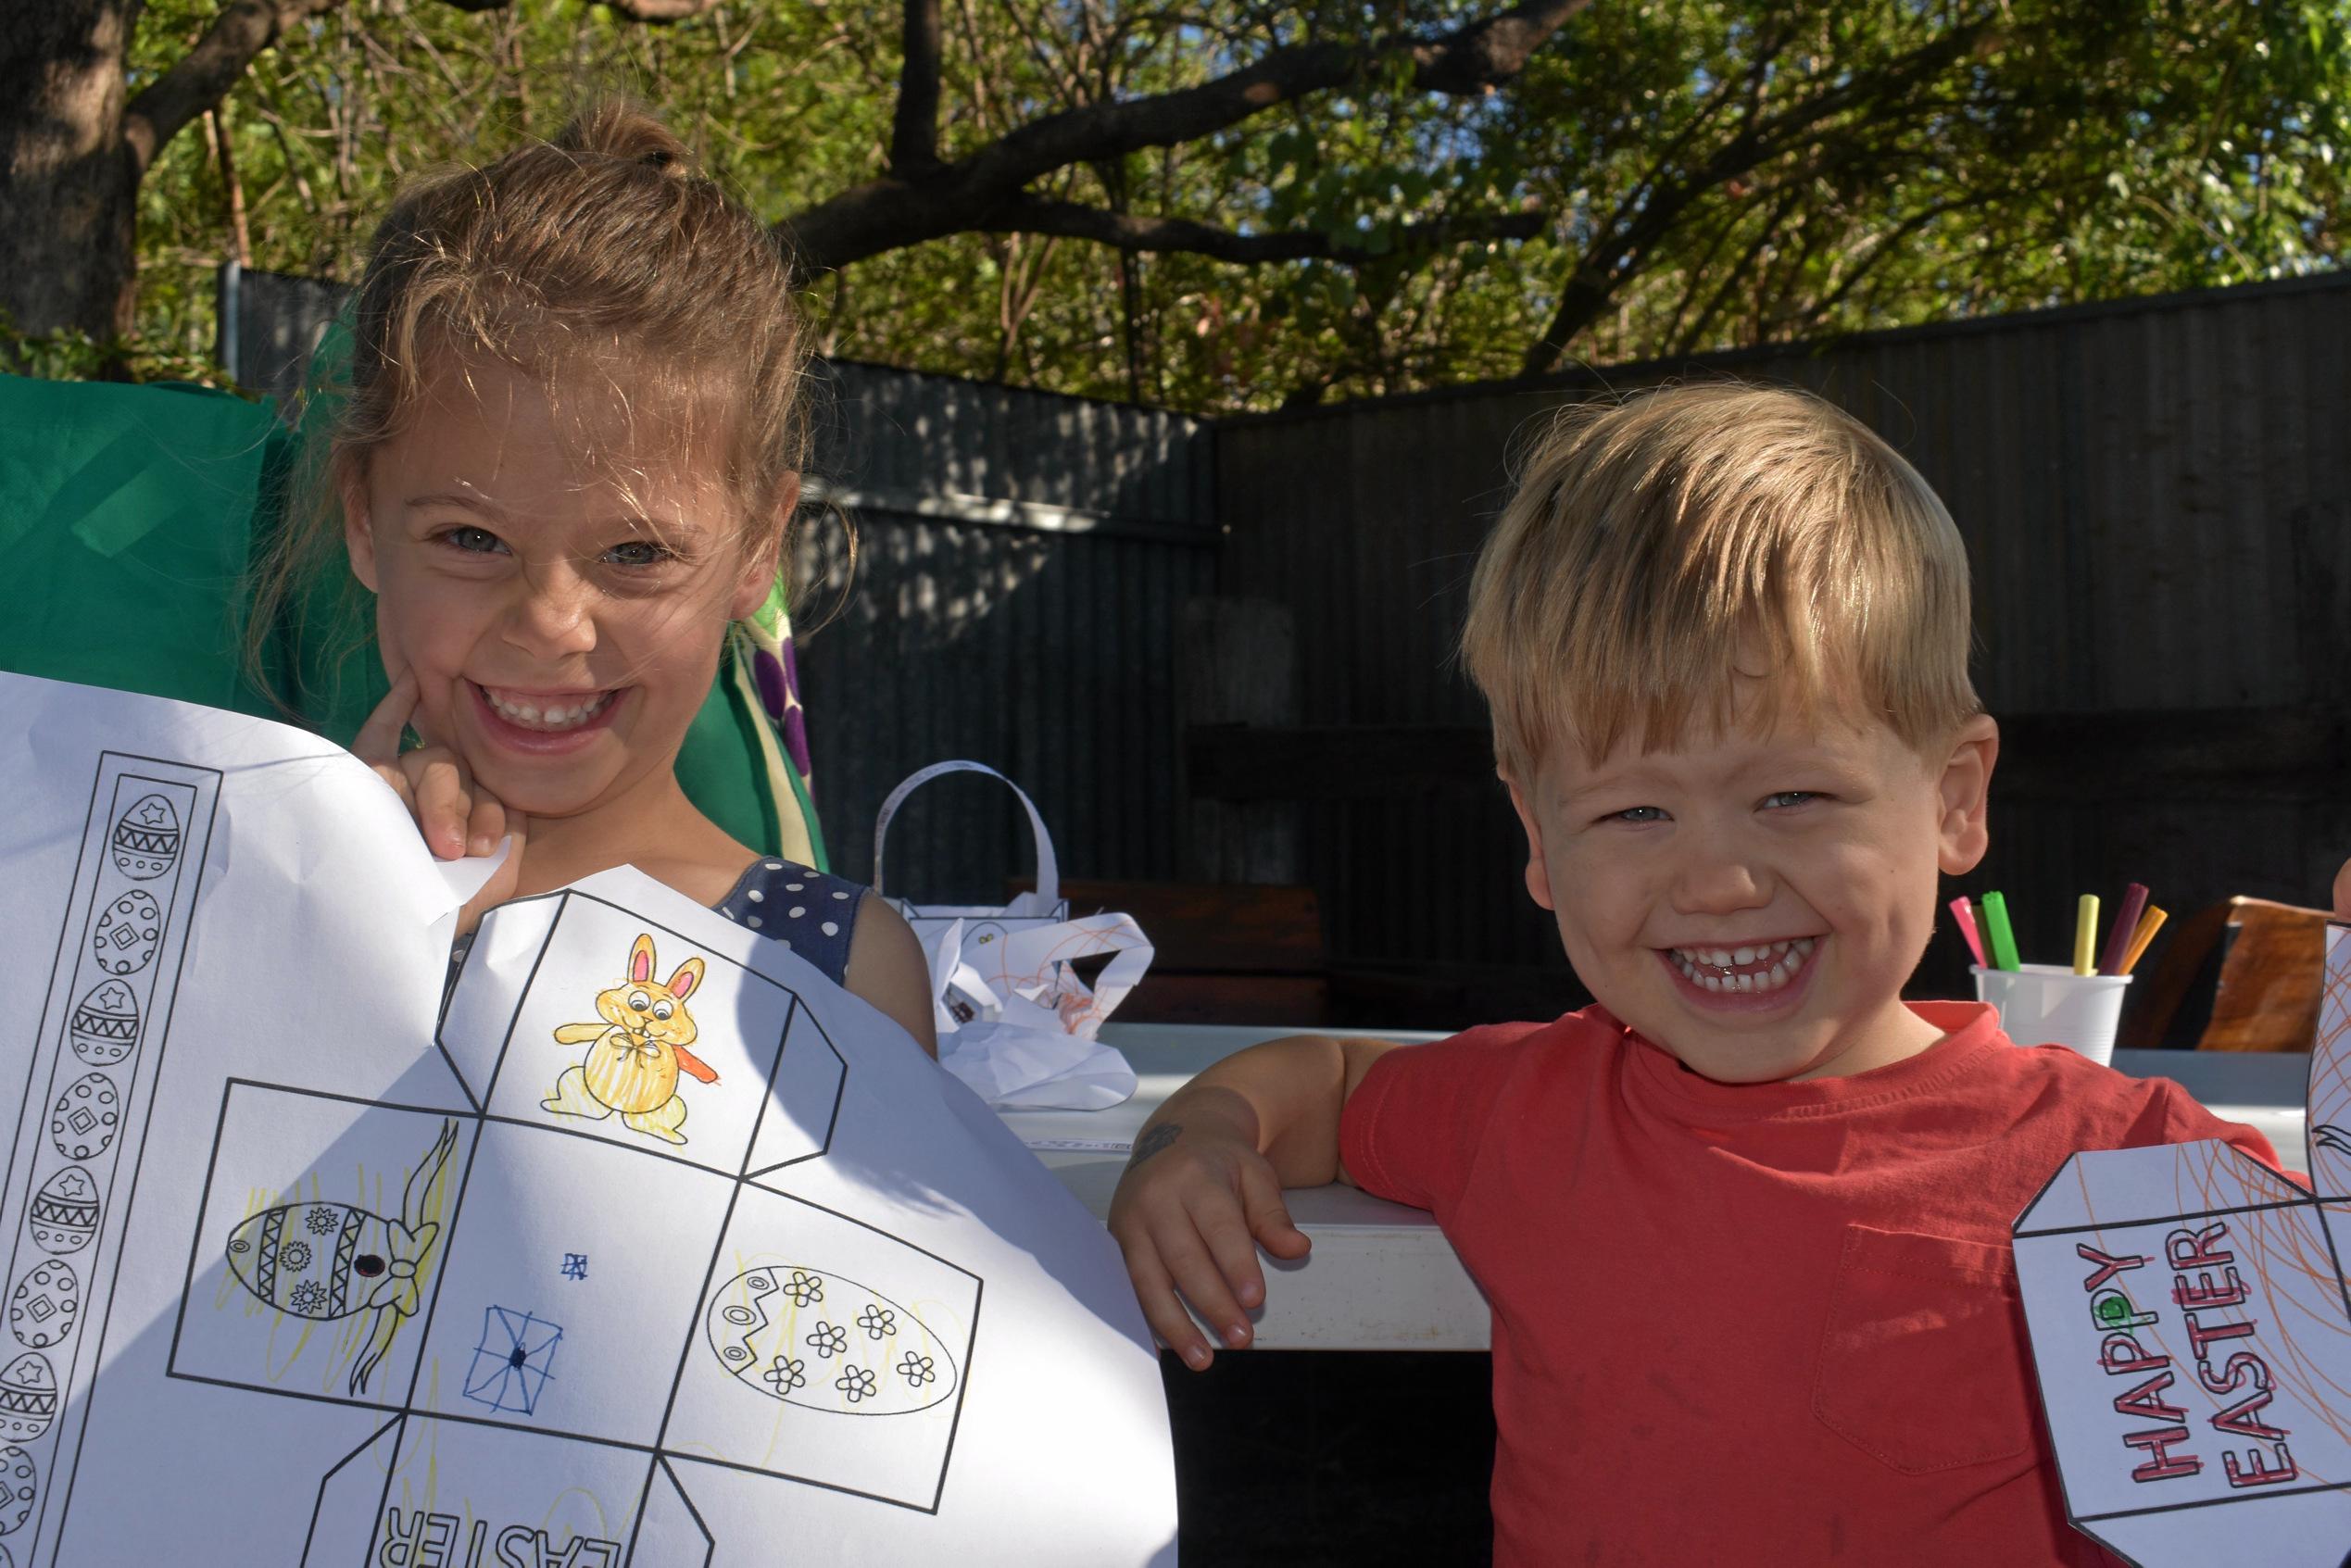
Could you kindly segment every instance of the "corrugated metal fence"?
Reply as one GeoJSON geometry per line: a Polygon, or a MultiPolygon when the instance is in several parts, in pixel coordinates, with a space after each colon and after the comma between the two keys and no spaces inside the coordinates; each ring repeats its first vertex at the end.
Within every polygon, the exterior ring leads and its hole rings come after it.
{"type": "MultiPolygon", "coordinates": [[[[1217,542],[1206,430],[1185,416],[836,361],[817,366],[818,475],[836,507],[806,508],[796,552],[804,683],[819,808],[835,867],[852,877],[871,875],[873,818],[890,786],[923,764],[954,756],[983,760],[1019,782],[1039,805],[1070,876],[1164,879],[1176,875],[1175,643],[1180,604],[1212,591],[1217,542]],[[859,536],[855,585],[845,603],[845,515],[859,536]]],[[[922,868],[918,884],[894,889],[934,899],[1000,902],[1007,877],[1031,869],[1026,821],[1007,793],[984,780],[957,776],[919,792],[892,828],[893,865],[922,868]]],[[[235,370],[248,384],[286,399],[345,291],[309,280],[247,271],[223,290],[235,370]]]]}
{"type": "MultiPolygon", "coordinates": [[[[2063,960],[2077,891],[2118,896],[2125,877],[2145,881],[2177,915],[2235,893],[2317,903],[2351,840],[2340,686],[2351,666],[2351,280],[2330,278],[1872,335],[1846,341],[1225,422],[1217,430],[1219,504],[1229,533],[1222,591],[1280,600],[1297,618],[1305,727],[1447,730],[1482,723],[1480,705],[1449,661],[1473,554],[1507,489],[1510,454],[1561,404],[1687,375],[1801,384],[1839,402],[1887,436],[1944,496],[1967,538],[1975,568],[1980,692],[2009,729],[1990,859],[1968,886],[2005,888],[2030,957],[2063,960]]],[[[1379,786],[1355,769],[1342,797],[1301,813],[1306,873],[1322,890],[1336,958],[1360,965],[1556,964],[1556,937],[1517,887],[1523,847],[1500,791],[1459,762],[1452,783],[1408,768],[1379,786]]],[[[1954,941],[1942,941],[1920,981],[1938,992],[1965,985],[1954,941]]]]}

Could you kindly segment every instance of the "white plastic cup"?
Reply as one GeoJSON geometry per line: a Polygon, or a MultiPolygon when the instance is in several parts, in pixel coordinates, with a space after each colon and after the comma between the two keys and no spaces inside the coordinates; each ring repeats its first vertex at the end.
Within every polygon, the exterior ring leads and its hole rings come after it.
{"type": "Polygon", "coordinates": [[[2111,1062],[2124,996],[2132,976],[2078,975],[2068,966],[2028,963],[2016,972],[1973,967],[1978,999],[1996,1007],[2004,1031],[2018,1045],[2060,1044],[2103,1065],[2111,1062]]]}

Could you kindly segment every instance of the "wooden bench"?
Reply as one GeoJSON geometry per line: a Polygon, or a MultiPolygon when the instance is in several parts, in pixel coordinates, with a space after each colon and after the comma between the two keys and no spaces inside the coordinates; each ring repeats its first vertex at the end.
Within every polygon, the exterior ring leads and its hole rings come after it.
{"type": "MultiPolygon", "coordinates": [[[[1328,982],[1318,901],[1313,888],[1295,885],[1064,880],[1060,885],[1074,916],[1106,910],[1131,915],[1155,947],[1154,960],[1145,978],[1112,1016],[1119,1022],[1255,1024],[1308,1027],[1328,1022],[1328,982]]],[[[1013,891],[1026,891],[1033,884],[1025,880],[1012,883],[1013,891]]]]}

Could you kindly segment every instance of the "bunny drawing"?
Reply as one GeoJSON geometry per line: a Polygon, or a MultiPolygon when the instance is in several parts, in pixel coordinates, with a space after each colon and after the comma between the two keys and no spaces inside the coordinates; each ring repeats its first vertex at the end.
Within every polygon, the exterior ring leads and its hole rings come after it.
{"type": "Polygon", "coordinates": [[[655,946],[649,935],[640,934],[632,946],[626,981],[597,995],[596,1005],[603,1022],[563,1023],[553,1031],[557,1043],[590,1045],[583,1062],[561,1073],[553,1096],[541,1102],[548,1111],[599,1120],[617,1113],[630,1129],[680,1146],[687,1141],[681,1130],[688,1110],[677,1089],[681,1071],[705,1084],[716,1084],[719,1074],[685,1048],[698,1033],[685,1002],[705,976],[705,963],[699,956],[687,959],[663,985],[654,981],[655,946]]]}

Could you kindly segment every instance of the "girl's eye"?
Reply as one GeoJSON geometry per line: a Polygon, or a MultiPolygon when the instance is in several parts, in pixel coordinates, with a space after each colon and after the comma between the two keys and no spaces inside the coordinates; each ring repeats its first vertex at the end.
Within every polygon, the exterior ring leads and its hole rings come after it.
{"type": "Polygon", "coordinates": [[[1766,797],[1765,804],[1768,808],[1786,809],[1823,797],[1817,792],[1800,790],[1789,790],[1775,793],[1766,797]]]}
{"type": "Polygon", "coordinates": [[[497,553],[503,546],[497,536],[480,527],[463,525],[448,530],[441,535],[443,541],[461,552],[482,554],[497,553]]]}
{"type": "Polygon", "coordinates": [[[1637,824],[1666,821],[1666,815],[1661,808],[1643,806],[1629,809],[1611,814],[1607,820],[1637,824]]]}
{"type": "Polygon", "coordinates": [[[674,553],[665,546],[653,541],[636,540],[618,545],[606,552],[605,558],[608,562],[625,568],[640,569],[660,565],[675,558],[674,553]]]}

